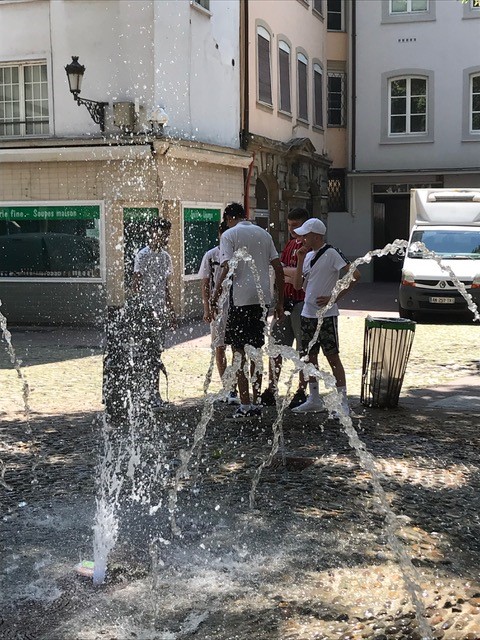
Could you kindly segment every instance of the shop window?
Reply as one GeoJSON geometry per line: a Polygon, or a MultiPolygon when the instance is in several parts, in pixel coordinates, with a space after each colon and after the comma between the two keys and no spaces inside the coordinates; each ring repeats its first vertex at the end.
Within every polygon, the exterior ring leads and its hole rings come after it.
{"type": "Polygon", "coordinates": [[[71,205],[29,204],[28,206],[6,205],[0,206],[0,277],[16,278],[101,279],[100,219],[100,205],[71,205]]]}
{"type": "Polygon", "coordinates": [[[36,63],[4,64],[0,65],[0,137],[17,136],[29,136],[49,134],[49,113],[47,67],[45,63],[35,62],[36,63]]]}
{"type": "Polygon", "coordinates": [[[184,276],[196,275],[199,270],[203,256],[210,249],[218,244],[218,228],[221,220],[222,208],[220,205],[184,205],[183,209],[184,233],[184,276]]]}

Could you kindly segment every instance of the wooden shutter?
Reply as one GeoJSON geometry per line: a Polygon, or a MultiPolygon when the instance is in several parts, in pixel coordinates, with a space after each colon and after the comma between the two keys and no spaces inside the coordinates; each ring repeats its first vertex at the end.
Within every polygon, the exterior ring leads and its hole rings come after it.
{"type": "Polygon", "coordinates": [[[280,86],[280,109],[291,114],[290,85],[290,54],[286,51],[280,48],[279,53],[279,64],[280,86]]]}
{"type": "Polygon", "coordinates": [[[308,110],[307,77],[307,66],[302,60],[298,59],[297,61],[298,77],[298,117],[305,120],[308,120],[308,110]]]}
{"type": "Polygon", "coordinates": [[[258,80],[259,100],[268,104],[272,104],[271,78],[270,65],[270,42],[260,34],[257,34],[258,50],[258,80]]]}
{"type": "Polygon", "coordinates": [[[322,86],[323,75],[319,67],[318,68],[316,64],[314,67],[314,123],[315,125],[323,127],[323,84],[322,86]]]}

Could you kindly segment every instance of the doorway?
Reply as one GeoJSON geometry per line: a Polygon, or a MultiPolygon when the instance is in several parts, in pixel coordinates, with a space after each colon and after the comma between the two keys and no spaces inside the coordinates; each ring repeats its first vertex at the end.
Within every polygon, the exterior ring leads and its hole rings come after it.
{"type": "MultiPolygon", "coordinates": [[[[373,240],[375,249],[381,249],[387,244],[397,239],[403,239],[408,240],[409,234],[409,214],[410,198],[409,194],[391,194],[374,196],[373,211],[373,240]]],[[[400,282],[402,265],[402,261],[395,254],[374,259],[373,265],[374,271],[374,281],[395,282],[400,282]]]]}

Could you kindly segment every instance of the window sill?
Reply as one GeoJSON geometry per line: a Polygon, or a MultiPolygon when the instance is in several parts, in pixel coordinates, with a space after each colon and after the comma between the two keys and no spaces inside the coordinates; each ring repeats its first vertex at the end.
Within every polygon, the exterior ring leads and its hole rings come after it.
{"type": "Polygon", "coordinates": [[[327,124],[327,128],[333,128],[342,129],[346,129],[346,124],[329,124],[331,123],[327,124]]]}
{"type": "Polygon", "coordinates": [[[205,8],[193,0],[190,0],[190,4],[191,8],[192,8],[201,14],[205,15],[205,16],[210,18],[212,15],[211,11],[205,8]]]}
{"type": "Polygon", "coordinates": [[[413,137],[403,136],[405,137],[390,138],[381,140],[380,143],[382,145],[410,144],[434,143],[434,140],[432,136],[423,136],[425,137],[417,136],[411,136],[413,137]]]}
{"type": "Polygon", "coordinates": [[[314,15],[322,22],[324,22],[324,18],[323,14],[319,12],[319,11],[314,8],[312,10],[313,15],[314,15]]]}
{"type": "Polygon", "coordinates": [[[478,133],[474,133],[468,134],[468,137],[462,137],[461,142],[467,142],[465,143],[472,142],[480,142],[480,132],[478,133]]]}
{"type": "Polygon", "coordinates": [[[309,4],[308,0],[299,0],[297,1],[305,7],[303,8],[309,9],[309,4]]]}
{"type": "Polygon", "coordinates": [[[257,100],[257,102],[256,103],[258,108],[267,112],[272,113],[273,111],[273,105],[257,100]]]}
{"type": "Polygon", "coordinates": [[[307,128],[309,128],[310,124],[308,120],[302,118],[298,118],[298,116],[296,120],[297,125],[303,126],[307,128]]]}
{"type": "Polygon", "coordinates": [[[277,110],[277,115],[282,118],[291,121],[292,119],[292,113],[290,112],[285,111],[281,110],[277,110]]]}
{"type": "Polygon", "coordinates": [[[323,125],[321,125],[313,124],[312,127],[313,130],[318,132],[320,133],[324,133],[325,129],[324,129],[323,125]]]}

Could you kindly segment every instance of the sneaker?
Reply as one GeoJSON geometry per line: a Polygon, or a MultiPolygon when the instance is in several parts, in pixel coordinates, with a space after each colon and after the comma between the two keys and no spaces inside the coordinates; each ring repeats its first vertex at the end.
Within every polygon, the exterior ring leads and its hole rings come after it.
{"type": "Polygon", "coordinates": [[[262,412],[262,407],[259,406],[255,407],[251,407],[245,411],[242,407],[238,407],[237,409],[229,419],[230,420],[236,422],[240,422],[246,420],[256,419],[261,418],[262,412]]]}
{"type": "Polygon", "coordinates": [[[237,391],[233,391],[229,392],[226,398],[226,403],[229,405],[234,405],[239,404],[239,400],[238,396],[237,391]]]}
{"type": "Polygon", "coordinates": [[[269,388],[266,388],[262,393],[260,397],[261,404],[265,406],[275,406],[276,404],[276,400],[274,392],[269,388]]]}
{"type": "Polygon", "coordinates": [[[304,403],[292,409],[293,412],[298,413],[304,413],[317,412],[326,411],[325,406],[321,398],[314,398],[310,395],[304,403]]]}
{"type": "Polygon", "coordinates": [[[289,405],[288,404],[289,409],[294,409],[299,406],[303,404],[307,401],[307,396],[304,390],[302,389],[298,389],[295,393],[289,405]]]}

